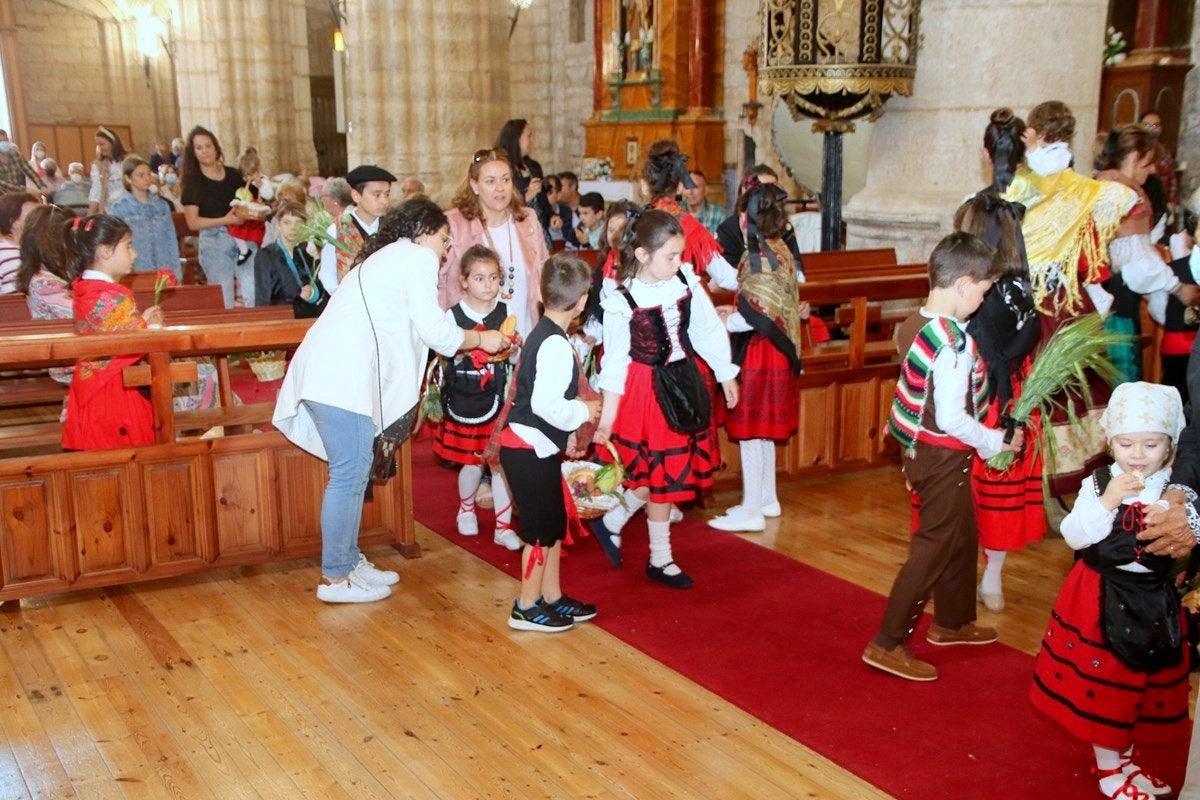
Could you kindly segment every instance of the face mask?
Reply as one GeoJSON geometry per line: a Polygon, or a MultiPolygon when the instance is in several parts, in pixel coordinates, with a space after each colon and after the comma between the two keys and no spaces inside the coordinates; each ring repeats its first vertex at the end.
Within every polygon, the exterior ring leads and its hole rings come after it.
{"type": "Polygon", "coordinates": [[[0,142],[0,152],[9,152],[15,149],[15,145],[10,141],[6,141],[4,142],[0,142]]]}
{"type": "Polygon", "coordinates": [[[78,173],[71,174],[71,182],[77,185],[82,184],[83,180],[83,176],[78,173]]]}
{"type": "Polygon", "coordinates": [[[1055,174],[1067,168],[1070,164],[1072,156],[1067,144],[1063,142],[1057,142],[1042,147],[1035,151],[1026,153],[1026,163],[1032,171],[1042,176],[1047,176],[1055,174]]]}
{"type": "Polygon", "coordinates": [[[173,173],[169,173],[164,178],[165,182],[169,185],[174,185],[177,180],[177,175],[173,173]]]}

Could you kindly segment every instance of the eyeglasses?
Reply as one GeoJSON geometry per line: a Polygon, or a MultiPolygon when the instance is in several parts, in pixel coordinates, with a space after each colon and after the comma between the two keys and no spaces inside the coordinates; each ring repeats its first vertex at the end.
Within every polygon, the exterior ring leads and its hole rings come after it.
{"type": "Polygon", "coordinates": [[[1163,124],[1159,123],[1143,123],[1143,127],[1150,129],[1161,129],[1163,124]]]}

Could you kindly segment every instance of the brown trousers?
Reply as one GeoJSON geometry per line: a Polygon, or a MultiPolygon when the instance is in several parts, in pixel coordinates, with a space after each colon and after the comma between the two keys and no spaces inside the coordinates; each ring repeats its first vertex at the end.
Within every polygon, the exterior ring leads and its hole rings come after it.
{"type": "Polygon", "coordinates": [[[933,598],[935,621],[942,626],[957,627],[976,620],[977,532],[970,483],[970,470],[974,451],[958,451],[917,442],[915,458],[905,460],[905,474],[920,500],[918,530],[912,535],[909,557],[894,580],[879,633],[883,636],[902,641],[910,637],[928,601],[933,598]]]}

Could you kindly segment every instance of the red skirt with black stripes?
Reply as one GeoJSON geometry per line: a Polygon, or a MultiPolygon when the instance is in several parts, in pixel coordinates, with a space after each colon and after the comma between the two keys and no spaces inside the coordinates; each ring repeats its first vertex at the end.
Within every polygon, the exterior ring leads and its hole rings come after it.
{"type": "Polygon", "coordinates": [[[433,447],[433,452],[442,459],[453,464],[480,466],[482,462],[482,454],[487,446],[492,434],[496,418],[480,424],[468,424],[456,421],[447,414],[436,429],[433,447]]]}
{"type": "Polygon", "coordinates": [[[1035,676],[1029,695],[1033,705],[1083,741],[1111,749],[1126,750],[1136,739],[1139,744],[1176,741],[1188,734],[1189,660],[1185,651],[1179,664],[1153,673],[1136,672],[1123,664],[1105,644],[1100,616],[1102,576],[1082,562],[1076,562],[1060,590],[1035,665],[1035,676]]]}
{"type": "Polygon", "coordinates": [[[792,374],[788,358],[767,338],[755,331],[748,345],[740,376],[740,396],[738,404],[726,414],[725,427],[730,438],[736,440],[766,439],[780,441],[789,439],[798,429],[799,404],[799,380],[792,374]]]}
{"type": "MultiPolygon", "coordinates": [[[[625,488],[649,487],[650,501],[658,503],[690,502],[711,485],[720,457],[717,440],[711,427],[695,435],[677,433],[669,428],[654,393],[651,367],[634,361],[629,365],[624,388],[611,436],[627,474],[625,488]]],[[[611,461],[611,457],[604,448],[598,448],[598,455],[602,461],[611,461]]]]}
{"type": "MultiPolygon", "coordinates": [[[[1040,436],[1039,415],[1035,416],[1025,428],[1026,447],[1007,471],[997,471],[988,467],[985,458],[973,459],[971,481],[980,545],[986,549],[1007,551],[1020,549],[1044,538],[1046,527],[1043,494],[1042,461],[1040,451],[1034,444],[1040,436]]],[[[984,421],[985,426],[997,429],[1001,426],[998,404],[993,400],[984,421]]]]}

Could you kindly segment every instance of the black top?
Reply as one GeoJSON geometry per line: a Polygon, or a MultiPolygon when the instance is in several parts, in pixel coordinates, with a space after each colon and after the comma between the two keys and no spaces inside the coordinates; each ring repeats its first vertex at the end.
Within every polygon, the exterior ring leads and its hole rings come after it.
{"type": "MultiPolygon", "coordinates": [[[[1173,295],[1169,295],[1166,308],[1163,329],[1169,332],[1176,332],[1197,331],[1200,327],[1194,322],[1189,323],[1186,319],[1186,313],[1187,307],[1173,295]]],[[[1190,254],[1169,263],[1173,272],[1183,284],[1196,285],[1190,266],[1190,254]]]]}
{"type": "MultiPolygon", "coordinates": [[[[735,213],[724,220],[717,228],[716,237],[726,260],[736,268],[739,264],[745,249],[745,242],[740,223],[739,214],[735,213]]],[[[794,257],[798,272],[803,273],[802,259],[795,236],[794,230],[788,225],[783,236],[783,240],[794,257]]]]}
{"type": "MultiPolygon", "coordinates": [[[[1155,555],[1143,550],[1136,536],[1145,528],[1140,510],[1132,511],[1130,505],[1122,503],[1118,508],[1113,522],[1112,533],[1104,539],[1080,551],[1080,558],[1093,567],[1113,567],[1137,563],[1161,575],[1166,575],[1173,563],[1173,558],[1166,555],[1155,555]]],[[[1106,490],[1112,477],[1111,467],[1101,467],[1093,473],[1096,494],[1101,497],[1106,490]]]]}
{"type": "Polygon", "coordinates": [[[296,270],[295,274],[288,265],[279,241],[256,251],[254,263],[255,283],[255,306],[283,305],[292,304],[295,318],[313,318],[319,316],[330,298],[323,290],[319,280],[313,283],[314,268],[302,246],[295,247],[292,254],[296,270]],[[299,297],[304,284],[313,284],[316,302],[311,303],[299,297]]]}
{"type": "Polygon", "coordinates": [[[236,191],[246,185],[241,173],[237,168],[225,167],[225,177],[219,181],[212,180],[201,173],[186,178],[180,202],[185,206],[197,206],[200,218],[221,218],[230,213],[230,204],[235,198],[236,191]]]}
{"type": "MultiPolygon", "coordinates": [[[[567,339],[565,332],[548,317],[543,316],[535,326],[523,345],[517,372],[515,397],[508,418],[508,422],[529,426],[541,432],[561,450],[565,450],[571,432],[561,430],[533,413],[531,406],[532,393],[536,380],[538,349],[549,337],[557,336],[567,339]]],[[[564,395],[565,399],[574,400],[578,391],[579,365],[572,357],[572,377],[564,395]]]]}
{"type": "MultiPolygon", "coordinates": [[[[481,424],[494,418],[503,404],[509,364],[505,361],[491,362],[477,368],[470,352],[465,352],[457,360],[445,359],[446,369],[444,375],[442,394],[444,411],[456,421],[467,424],[481,424]]],[[[498,302],[495,308],[485,316],[482,322],[482,328],[488,330],[498,330],[509,315],[506,303],[498,302]]],[[[464,312],[460,303],[456,303],[450,310],[458,326],[465,330],[479,330],[479,324],[464,312]]]]}

